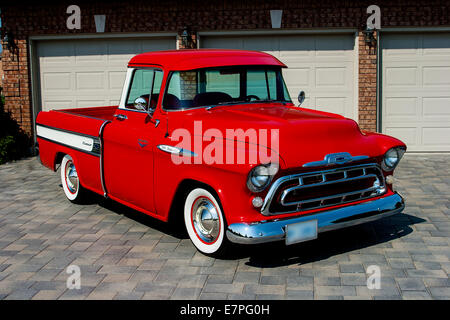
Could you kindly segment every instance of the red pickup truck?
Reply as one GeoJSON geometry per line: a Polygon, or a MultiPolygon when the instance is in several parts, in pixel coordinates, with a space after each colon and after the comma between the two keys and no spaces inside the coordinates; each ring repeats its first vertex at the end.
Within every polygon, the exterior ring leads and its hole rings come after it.
{"type": "MultiPolygon", "coordinates": [[[[62,185],[67,199],[79,203],[88,191],[97,193],[161,220],[183,219],[190,238],[197,249],[206,254],[221,254],[230,243],[249,244],[283,240],[287,245],[317,238],[318,233],[362,223],[399,213],[404,209],[404,200],[393,189],[393,171],[406,150],[405,144],[393,137],[360,130],[356,122],[338,115],[297,107],[292,102],[282,76],[283,63],[267,53],[235,50],[180,50],[138,54],[130,60],[119,106],[55,110],[39,113],[36,122],[37,140],[41,163],[54,171],[60,168],[62,185]]],[[[304,101],[304,93],[300,92],[299,102],[304,101]]]]}

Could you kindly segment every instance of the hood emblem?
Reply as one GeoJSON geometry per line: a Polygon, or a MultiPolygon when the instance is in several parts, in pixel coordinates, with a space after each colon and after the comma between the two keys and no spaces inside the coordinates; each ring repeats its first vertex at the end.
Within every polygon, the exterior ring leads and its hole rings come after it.
{"type": "Polygon", "coordinates": [[[338,165],[361,160],[368,159],[369,157],[365,155],[356,156],[352,156],[350,153],[346,152],[341,152],[343,153],[337,153],[327,154],[324,158],[324,160],[311,162],[304,164],[303,167],[317,167],[321,166],[338,165]]]}
{"type": "Polygon", "coordinates": [[[143,148],[144,147],[148,145],[148,141],[142,139],[138,139],[138,142],[139,146],[143,148]]]}

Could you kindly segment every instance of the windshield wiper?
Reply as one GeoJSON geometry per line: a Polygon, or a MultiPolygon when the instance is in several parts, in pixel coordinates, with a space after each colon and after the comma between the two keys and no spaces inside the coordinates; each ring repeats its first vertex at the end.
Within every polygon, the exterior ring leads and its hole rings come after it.
{"type": "Polygon", "coordinates": [[[208,106],[206,106],[206,110],[209,110],[215,107],[221,106],[228,105],[236,104],[249,103],[248,101],[230,101],[228,102],[221,102],[217,104],[208,106]]]}
{"type": "Polygon", "coordinates": [[[228,102],[222,102],[218,103],[219,106],[222,105],[239,104],[240,103],[249,103],[249,101],[230,101],[228,102]]]}
{"type": "Polygon", "coordinates": [[[283,100],[268,99],[264,100],[259,100],[255,102],[266,103],[275,103],[273,102],[280,103],[289,103],[289,101],[283,100]]]}
{"type": "Polygon", "coordinates": [[[237,101],[221,102],[217,104],[208,106],[206,106],[206,109],[209,110],[215,107],[227,105],[238,104],[242,104],[261,103],[271,103],[275,102],[282,103],[287,103],[287,101],[276,100],[272,99],[265,99],[267,100],[262,100],[244,101],[237,101]]]}

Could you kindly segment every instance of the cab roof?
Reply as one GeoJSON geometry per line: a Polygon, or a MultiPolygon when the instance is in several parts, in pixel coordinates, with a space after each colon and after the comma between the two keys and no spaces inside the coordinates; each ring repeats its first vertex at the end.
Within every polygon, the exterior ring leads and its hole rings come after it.
{"type": "Polygon", "coordinates": [[[166,69],[183,71],[202,68],[228,66],[247,65],[266,65],[282,67],[287,66],[271,55],[263,52],[242,50],[222,49],[183,49],[179,50],[158,51],[139,54],[133,57],[129,62],[128,67],[149,66],[160,66],[166,69]]]}

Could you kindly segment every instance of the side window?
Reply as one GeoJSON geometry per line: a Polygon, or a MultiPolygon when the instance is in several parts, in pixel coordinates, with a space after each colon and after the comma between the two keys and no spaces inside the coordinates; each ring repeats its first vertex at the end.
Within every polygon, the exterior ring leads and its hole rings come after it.
{"type": "Polygon", "coordinates": [[[126,107],[134,109],[134,104],[137,98],[141,98],[145,99],[147,108],[155,108],[157,103],[162,82],[163,72],[157,69],[138,69],[134,71],[126,103],[126,107]]]}

